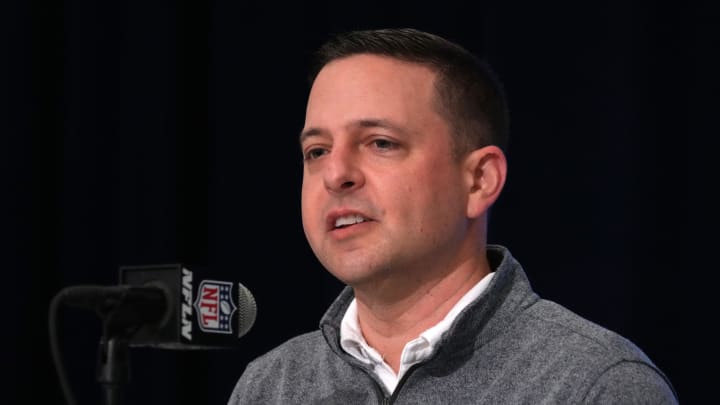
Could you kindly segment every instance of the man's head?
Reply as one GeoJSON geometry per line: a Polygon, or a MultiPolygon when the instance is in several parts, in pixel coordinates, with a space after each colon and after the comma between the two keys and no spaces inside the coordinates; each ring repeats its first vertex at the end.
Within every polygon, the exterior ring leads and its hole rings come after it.
{"type": "MultiPolygon", "coordinates": [[[[444,76],[462,71],[468,81],[481,75],[471,72],[470,59],[460,48],[425,34],[402,30],[390,32],[378,30],[377,35],[403,55],[364,51],[335,53],[315,74],[307,105],[305,127],[300,135],[304,161],[302,196],[303,225],[310,245],[323,265],[338,278],[355,287],[385,288],[395,293],[400,282],[402,288],[413,289],[461,266],[476,266],[484,247],[486,212],[499,194],[505,181],[506,161],[494,134],[495,123],[486,122],[487,111],[476,112],[473,117],[456,98],[453,88],[465,95],[470,87],[478,91],[480,86],[469,82],[464,86],[446,84],[453,81],[444,76]],[[473,134],[473,140],[458,142],[455,133],[473,134]],[[409,50],[402,46],[403,40],[413,43],[415,35],[422,40],[409,50]]],[[[339,48],[329,44],[323,48],[326,53],[339,48]]],[[[372,33],[357,34],[369,41],[372,33]]],[[[484,98],[492,92],[485,89],[484,98]]]]}
{"type": "Polygon", "coordinates": [[[467,50],[456,44],[433,34],[408,28],[354,31],[337,35],[318,49],[314,56],[309,76],[309,81],[311,85],[322,68],[331,61],[359,54],[373,54],[425,65],[436,73],[435,92],[436,108],[451,126],[455,140],[455,152],[458,157],[472,150],[488,145],[495,145],[506,151],[508,143],[509,116],[503,88],[492,69],[485,63],[467,50]]]}

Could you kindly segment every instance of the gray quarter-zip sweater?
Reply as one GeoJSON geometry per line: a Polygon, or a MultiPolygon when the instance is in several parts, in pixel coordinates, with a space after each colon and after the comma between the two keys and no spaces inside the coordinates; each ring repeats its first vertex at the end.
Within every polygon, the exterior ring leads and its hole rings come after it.
{"type": "Polygon", "coordinates": [[[675,404],[679,402],[670,381],[636,345],[619,335],[587,320],[553,302],[539,298],[533,291],[521,266],[503,246],[489,245],[488,257],[496,274],[485,292],[463,310],[443,337],[435,353],[427,360],[412,367],[400,381],[394,393],[389,394],[372,371],[372,365],[362,363],[345,352],[340,346],[340,322],[354,294],[346,287],[321,319],[319,330],[295,337],[249,363],[234,389],[228,404],[344,404],[534,404],[675,404]]]}

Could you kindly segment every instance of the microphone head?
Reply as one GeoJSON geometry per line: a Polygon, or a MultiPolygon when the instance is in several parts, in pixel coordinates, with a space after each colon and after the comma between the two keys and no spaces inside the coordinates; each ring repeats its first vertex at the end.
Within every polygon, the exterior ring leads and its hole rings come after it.
{"type": "Polygon", "coordinates": [[[237,321],[238,327],[237,338],[244,336],[251,328],[255,322],[257,311],[256,303],[253,294],[242,284],[238,282],[238,292],[237,296],[238,308],[238,316],[237,321]]]}
{"type": "Polygon", "coordinates": [[[166,312],[167,316],[160,322],[144,325],[130,339],[129,346],[145,346],[179,350],[238,348],[237,339],[247,334],[255,322],[257,309],[255,299],[251,292],[241,283],[212,277],[203,269],[190,270],[180,263],[161,265],[120,266],[120,284],[130,286],[154,287],[153,291],[163,291],[167,301],[166,312]]]}

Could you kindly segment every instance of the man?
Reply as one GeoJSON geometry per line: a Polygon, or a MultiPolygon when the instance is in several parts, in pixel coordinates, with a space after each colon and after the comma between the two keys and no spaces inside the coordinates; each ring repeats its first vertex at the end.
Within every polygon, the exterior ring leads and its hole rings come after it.
{"type": "Polygon", "coordinates": [[[489,68],[464,49],[437,36],[411,29],[389,29],[346,33],[330,40],[319,51],[307,105],[305,126],[300,137],[304,166],[302,189],[302,222],[311,248],[327,270],[348,286],[322,317],[319,330],[293,338],[250,363],[236,385],[228,404],[355,404],[392,403],[401,404],[678,403],[673,388],[662,372],[631,342],[570,312],[556,303],[541,299],[533,292],[521,266],[505,247],[487,244],[488,212],[504,187],[507,169],[505,154],[508,122],[502,90],[489,68]]]}

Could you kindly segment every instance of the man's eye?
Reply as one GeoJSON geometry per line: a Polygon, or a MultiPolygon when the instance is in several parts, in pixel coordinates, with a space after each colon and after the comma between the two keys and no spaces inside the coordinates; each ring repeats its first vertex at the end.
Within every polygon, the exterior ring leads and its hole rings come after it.
{"type": "Polygon", "coordinates": [[[393,148],[397,147],[397,143],[391,141],[386,139],[376,139],[377,140],[373,140],[372,144],[377,148],[380,149],[393,149],[393,148]]]}
{"type": "Polygon", "coordinates": [[[312,148],[305,153],[305,155],[304,159],[307,160],[314,160],[318,158],[327,153],[327,150],[323,148],[312,148]]]}

